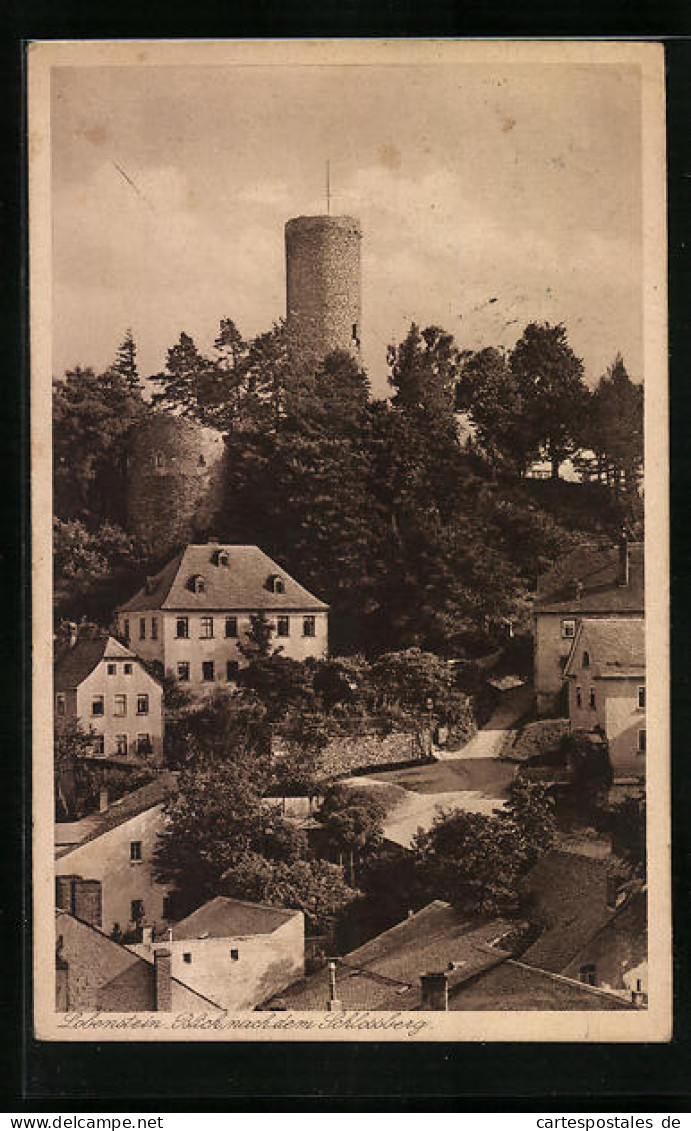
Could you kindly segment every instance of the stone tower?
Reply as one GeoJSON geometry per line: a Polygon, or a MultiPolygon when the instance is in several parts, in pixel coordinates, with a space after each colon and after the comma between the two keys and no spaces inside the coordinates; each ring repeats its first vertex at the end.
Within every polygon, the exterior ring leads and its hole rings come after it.
{"type": "Polygon", "coordinates": [[[222,497],[225,444],[221,433],[184,418],[165,413],[156,413],[134,428],[130,436],[127,454],[127,529],[142,539],[152,549],[163,553],[210,531],[216,518],[222,497]]]}
{"type": "Polygon", "coordinates": [[[302,350],[320,360],[333,350],[346,350],[359,360],[361,333],[361,267],[360,260],[361,228],[358,220],[348,216],[298,216],[285,224],[287,304],[287,325],[302,350]]]}

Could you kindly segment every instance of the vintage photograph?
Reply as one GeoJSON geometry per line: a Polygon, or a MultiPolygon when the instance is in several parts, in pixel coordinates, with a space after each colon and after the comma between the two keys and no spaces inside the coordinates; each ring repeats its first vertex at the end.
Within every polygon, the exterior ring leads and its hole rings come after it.
{"type": "Polygon", "coordinates": [[[664,1040],[670,1036],[667,677],[666,373],[663,53],[659,44],[316,41],[34,43],[29,50],[29,95],[34,581],[36,1033],[49,1039],[664,1040]]]}

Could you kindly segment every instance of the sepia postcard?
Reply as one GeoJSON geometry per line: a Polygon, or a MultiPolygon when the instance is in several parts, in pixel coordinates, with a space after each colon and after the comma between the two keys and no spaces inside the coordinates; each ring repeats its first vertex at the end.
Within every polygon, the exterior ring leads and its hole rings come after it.
{"type": "Polygon", "coordinates": [[[664,52],[661,43],[594,41],[313,40],[37,41],[27,45],[32,455],[33,625],[34,1031],[48,1041],[668,1041],[672,1033],[669,752],[667,347],[664,52]]]}

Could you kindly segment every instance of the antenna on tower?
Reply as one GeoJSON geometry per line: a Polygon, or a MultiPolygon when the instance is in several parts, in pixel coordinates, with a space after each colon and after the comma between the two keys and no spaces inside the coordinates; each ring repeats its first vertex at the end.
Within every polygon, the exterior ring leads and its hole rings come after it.
{"type": "Polygon", "coordinates": [[[330,215],[331,198],[330,181],[330,162],[327,158],[326,165],[326,191],[327,211],[327,215],[330,215]]]}

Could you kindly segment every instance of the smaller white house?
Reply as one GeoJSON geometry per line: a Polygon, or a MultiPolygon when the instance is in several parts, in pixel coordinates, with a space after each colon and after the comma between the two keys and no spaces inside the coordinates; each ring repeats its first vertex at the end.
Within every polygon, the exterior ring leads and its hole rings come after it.
{"type": "Polygon", "coordinates": [[[158,761],[162,757],[163,725],[162,684],[147,669],[138,656],[111,636],[94,629],[88,629],[74,634],[57,653],[54,668],[54,703],[56,719],[74,718],[80,722],[85,732],[92,734],[92,751],[95,756],[135,758],[158,761]]]}
{"type": "Polygon", "coordinates": [[[599,732],[606,737],[615,780],[630,777],[642,777],[645,773],[646,735],[645,626],[642,617],[584,618],[579,623],[565,670],[568,687],[568,710],[572,728],[599,732]]]}
{"type": "Polygon", "coordinates": [[[109,935],[116,928],[124,934],[146,925],[162,927],[168,920],[168,887],[156,880],[155,855],[159,835],[165,827],[164,805],[168,791],[174,786],[173,774],[161,774],[153,781],[113,802],[99,813],[67,826],[56,825],[55,870],[59,907],[79,918],[87,918],[74,903],[83,896],[98,901],[98,914],[89,915],[89,920],[109,935]]]}
{"type": "Polygon", "coordinates": [[[150,961],[154,960],[158,949],[171,955],[171,976],[227,1010],[252,1009],[304,976],[304,915],[300,912],[219,896],[209,901],[169,929],[165,938],[156,938],[154,933],[145,931],[142,943],[132,944],[129,949],[150,961]]]}

